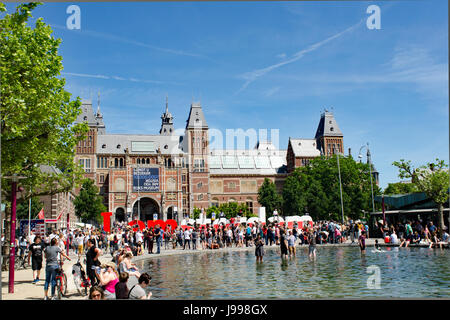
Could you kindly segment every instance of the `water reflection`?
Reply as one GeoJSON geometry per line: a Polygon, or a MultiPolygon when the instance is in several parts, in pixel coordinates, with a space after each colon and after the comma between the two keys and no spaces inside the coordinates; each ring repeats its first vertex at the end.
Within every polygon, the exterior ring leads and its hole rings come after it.
{"type": "Polygon", "coordinates": [[[402,248],[398,251],[372,252],[368,250],[362,256],[358,247],[351,248],[319,248],[315,262],[309,259],[307,248],[299,248],[296,257],[282,262],[276,250],[266,250],[263,263],[257,263],[253,252],[209,252],[157,258],[147,260],[139,264],[142,269],[150,273],[152,277],[151,290],[155,299],[228,299],[247,298],[251,299],[296,298],[337,298],[388,297],[450,297],[450,267],[448,263],[450,256],[449,250],[421,248],[402,248]],[[381,290],[374,290],[367,288],[367,267],[372,265],[379,266],[381,274],[381,290]],[[423,281],[425,274],[429,281],[423,281]]]}

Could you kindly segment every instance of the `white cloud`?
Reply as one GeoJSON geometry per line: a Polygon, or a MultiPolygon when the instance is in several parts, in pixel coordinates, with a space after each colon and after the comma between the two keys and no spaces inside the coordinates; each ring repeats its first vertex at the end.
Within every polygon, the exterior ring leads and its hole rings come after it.
{"type": "MultiPolygon", "coordinates": [[[[120,37],[115,35],[84,29],[78,31],[81,35],[85,35],[110,40],[126,43],[146,48],[177,55],[189,56],[199,58],[207,59],[213,61],[212,59],[204,55],[190,52],[182,50],[178,50],[167,48],[160,47],[138,41],[133,40],[129,38],[120,37]]],[[[64,26],[53,24],[48,24],[53,28],[64,30],[69,30],[64,26]]]]}
{"type": "Polygon", "coordinates": [[[112,76],[97,74],[71,73],[73,72],[61,72],[62,75],[81,77],[96,78],[109,80],[128,81],[143,83],[164,84],[172,84],[179,85],[179,83],[162,81],[153,80],[149,80],[132,78],[125,78],[117,76],[112,76]]]}
{"type": "Polygon", "coordinates": [[[273,95],[280,90],[280,87],[274,87],[269,89],[265,92],[265,96],[268,97],[272,96],[273,95]]]}
{"type": "Polygon", "coordinates": [[[242,86],[235,94],[236,94],[246,89],[249,84],[263,76],[267,73],[282,66],[295,62],[303,57],[307,53],[312,52],[316,50],[325,44],[353,30],[361,24],[364,21],[362,20],[356,24],[350,27],[345,30],[323,40],[313,44],[306,48],[296,53],[289,59],[279,63],[274,64],[270,66],[245,73],[240,76],[242,78],[246,80],[246,81],[242,86]]]}

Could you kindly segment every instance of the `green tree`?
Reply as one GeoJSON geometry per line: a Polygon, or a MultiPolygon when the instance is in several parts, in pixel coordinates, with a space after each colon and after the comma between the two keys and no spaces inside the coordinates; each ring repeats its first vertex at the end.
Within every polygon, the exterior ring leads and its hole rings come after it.
{"type": "Polygon", "coordinates": [[[302,185],[303,180],[301,181],[300,177],[301,173],[299,170],[295,170],[291,175],[287,177],[283,186],[282,194],[283,202],[283,213],[286,215],[302,215],[301,213],[305,210],[307,203],[305,198],[301,193],[305,191],[302,185]]]}
{"type": "MultiPolygon", "coordinates": [[[[322,157],[314,159],[307,166],[296,168],[294,172],[286,179],[286,183],[283,187],[283,199],[285,215],[292,214],[300,214],[309,213],[314,220],[326,220],[331,219],[337,221],[342,220],[341,205],[340,188],[338,176],[337,157],[322,157]]],[[[362,210],[372,211],[369,165],[356,162],[350,157],[339,157],[342,186],[342,194],[345,216],[355,219],[362,217],[362,210]]],[[[380,193],[379,189],[373,181],[374,196],[380,193]]]]}
{"type": "Polygon", "coordinates": [[[82,222],[87,223],[91,221],[94,221],[98,223],[102,223],[102,218],[101,213],[106,211],[107,209],[102,202],[102,197],[98,194],[99,190],[97,186],[94,185],[94,181],[90,179],[85,179],[82,185],[79,195],[76,196],[74,200],[75,210],[75,214],[80,218],[82,222]]]}
{"type": "Polygon", "coordinates": [[[206,210],[207,216],[207,218],[211,218],[213,211],[216,215],[216,219],[220,219],[220,213],[224,213],[226,219],[229,219],[235,217],[239,215],[242,217],[247,217],[258,216],[251,213],[251,212],[246,204],[243,203],[239,204],[236,202],[231,202],[227,203],[220,204],[219,207],[213,206],[211,207],[206,210]]]}
{"type": "Polygon", "coordinates": [[[392,163],[399,169],[399,177],[403,179],[410,179],[420,192],[424,192],[427,196],[437,204],[438,208],[439,232],[442,233],[444,226],[444,218],[443,209],[444,205],[448,200],[448,194],[450,185],[449,178],[448,165],[442,160],[436,159],[436,162],[430,162],[417,168],[412,167],[410,160],[406,161],[403,159],[392,163]]]}
{"type": "MultiPolygon", "coordinates": [[[[16,212],[16,214],[17,220],[24,219],[28,219],[29,215],[29,202],[22,202],[17,205],[16,212]]],[[[42,202],[40,201],[39,197],[32,197],[31,200],[31,219],[33,219],[37,216],[40,211],[44,206],[42,202]]]]}
{"type": "Polygon", "coordinates": [[[399,182],[397,183],[389,183],[383,193],[386,195],[401,194],[405,194],[419,192],[419,191],[416,185],[412,183],[405,183],[399,182]]]}
{"type": "Polygon", "coordinates": [[[193,219],[198,219],[200,218],[201,210],[200,208],[194,207],[193,212],[193,219]]]}
{"type": "Polygon", "coordinates": [[[215,206],[212,206],[210,207],[206,210],[206,216],[207,218],[211,218],[212,217],[212,213],[214,212],[217,219],[220,212],[219,208],[215,206]]]}
{"type": "MultiPolygon", "coordinates": [[[[53,38],[51,27],[45,24],[42,18],[37,19],[34,27],[27,24],[33,9],[41,3],[18,4],[14,13],[6,13],[5,5],[0,2],[0,11],[4,14],[0,21],[0,97],[1,155],[2,177],[15,174],[26,177],[19,181],[24,190],[19,194],[18,203],[25,202],[31,197],[71,191],[81,180],[83,173],[79,167],[74,163],[75,147],[89,128],[83,124],[74,125],[77,115],[81,113],[81,102],[79,98],[74,101],[70,100],[71,94],[64,90],[65,79],[60,77],[60,73],[63,68],[62,59],[57,53],[61,40],[53,38]],[[54,166],[60,169],[52,172],[42,171],[40,165],[54,166]]],[[[10,239],[9,226],[11,215],[11,180],[1,178],[1,194],[6,207],[5,238],[10,239]]],[[[9,240],[7,242],[5,254],[9,254],[9,240]]]]}
{"type": "Polygon", "coordinates": [[[263,183],[258,191],[258,201],[262,206],[266,208],[266,213],[267,219],[273,215],[273,211],[276,209],[280,211],[283,206],[283,199],[281,195],[277,193],[276,187],[274,182],[267,178],[265,178],[263,183]]]}

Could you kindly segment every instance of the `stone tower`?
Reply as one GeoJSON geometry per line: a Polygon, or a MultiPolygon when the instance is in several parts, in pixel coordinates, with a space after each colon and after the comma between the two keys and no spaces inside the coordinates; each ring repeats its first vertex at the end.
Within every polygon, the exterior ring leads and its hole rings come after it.
{"type": "Polygon", "coordinates": [[[210,202],[209,181],[209,169],[208,162],[209,146],[208,127],[200,103],[192,103],[186,126],[186,131],[185,136],[187,147],[186,149],[189,156],[189,183],[190,187],[189,213],[192,214],[194,207],[206,210],[209,206],[210,202]]]}
{"type": "Polygon", "coordinates": [[[173,118],[172,114],[168,111],[168,97],[166,97],[166,106],[165,113],[161,115],[162,122],[160,132],[159,130],[160,135],[172,135],[174,131],[173,124],[173,118]]]}
{"type": "Polygon", "coordinates": [[[338,152],[343,155],[344,151],[343,140],[343,135],[336,121],[332,112],[326,110],[321,114],[321,118],[316,132],[315,138],[317,142],[317,146],[321,153],[326,156],[331,156],[338,152]]]}

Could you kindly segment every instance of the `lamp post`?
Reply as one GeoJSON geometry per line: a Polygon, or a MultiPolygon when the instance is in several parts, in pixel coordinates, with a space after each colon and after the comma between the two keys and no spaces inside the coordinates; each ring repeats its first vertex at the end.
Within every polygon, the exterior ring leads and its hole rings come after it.
{"type": "Polygon", "coordinates": [[[371,186],[372,204],[372,212],[375,212],[374,201],[373,187],[372,176],[372,168],[371,155],[369,147],[369,146],[368,142],[367,144],[362,146],[360,149],[358,157],[360,160],[360,164],[361,162],[362,156],[361,152],[363,148],[366,148],[367,150],[367,154],[366,152],[367,159],[369,166],[370,182],[371,186]]]}
{"type": "Polygon", "coordinates": [[[17,183],[20,179],[24,179],[27,177],[19,176],[14,174],[11,176],[5,176],[2,178],[11,179],[12,184],[11,199],[11,215],[10,238],[10,244],[9,267],[9,281],[8,288],[9,286],[8,293],[14,293],[14,284],[15,250],[15,242],[16,220],[16,213],[17,191],[17,183]]]}
{"type": "Polygon", "coordinates": [[[338,172],[339,176],[340,192],[341,204],[342,218],[342,222],[344,225],[344,210],[343,201],[342,188],[341,175],[340,168],[339,155],[339,151],[337,150],[335,145],[333,145],[334,147],[334,152],[337,156],[338,172]]]}

